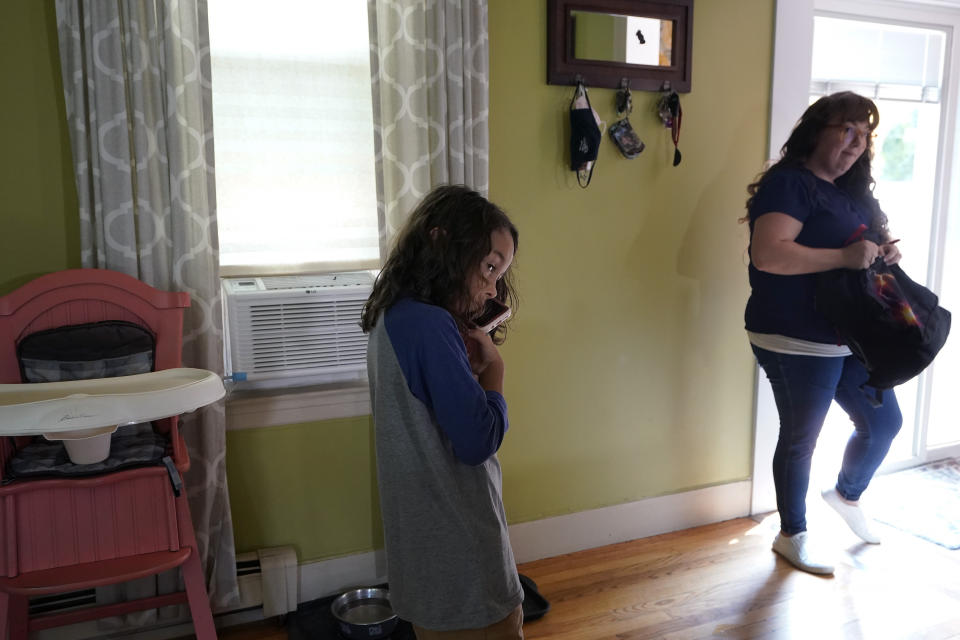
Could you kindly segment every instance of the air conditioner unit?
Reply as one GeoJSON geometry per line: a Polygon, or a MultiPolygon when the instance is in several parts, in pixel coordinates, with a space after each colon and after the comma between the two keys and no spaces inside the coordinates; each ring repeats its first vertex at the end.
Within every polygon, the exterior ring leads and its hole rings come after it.
{"type": "Polygon", "coordinates": [[[361,310],[371,292],[374,278],[370,271],[325,275],[279,276],[223,279],[226,356],[226,370],[235,382],[249,381],[254,386],[276,386],[292,384],[319,383],[365,379],[367,337],[360,329],[361,310]]]}

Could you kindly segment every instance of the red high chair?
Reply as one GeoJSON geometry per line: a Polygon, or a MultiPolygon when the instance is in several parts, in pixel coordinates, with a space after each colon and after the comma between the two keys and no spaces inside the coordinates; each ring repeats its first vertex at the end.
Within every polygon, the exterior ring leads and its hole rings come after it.
{"type": "MultiPolygon", "coordinates": [[[[147,466],[80,478],[21,479],[0,487],[0,640],[9,626],[10,640],[26,640],[29,632],[148,609],[188,602],[198,640],[213,640],[216,634],[184,487],[176,496],[169,472],[164,466],[147,466]],[[114,584],[156,574],[180,566],[187,591],[51,614],[29,615],[29,598],[114,584]]],[[[180,367],[183,311],[190,303],[187,293],[161,291],[123,273],[98,269],[73,269],[41,276],[0,299],[0,383],[21,383],[16,344],[34,332],[57,327],[108,320],[126,320],[145,327],[155,336],[155,370],[180,367]]],[[[154,430],[169,436],[173,461],[182,478],[190,459],[175,416],[153,422],[154,430]]],[[[0,439],[0,470],[30,437],[4,437],[0,439]]]]}

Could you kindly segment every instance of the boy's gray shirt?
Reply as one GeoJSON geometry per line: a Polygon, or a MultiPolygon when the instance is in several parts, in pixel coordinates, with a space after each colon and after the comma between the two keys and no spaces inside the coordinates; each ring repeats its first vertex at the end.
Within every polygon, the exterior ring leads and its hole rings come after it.
{"type": "Polygon", "coordinates": [[[390,596],[393,608],[401,618],[430,631],[481,628],[502,620],[522,602],[523,594],[510,544],[502,500],[501,471],[496,454],[475,467],[459,461],[430,409],[410,391],[381,315],[368,338],[368,368],[375,433],[380,506],[384,526],[390,596]]]}

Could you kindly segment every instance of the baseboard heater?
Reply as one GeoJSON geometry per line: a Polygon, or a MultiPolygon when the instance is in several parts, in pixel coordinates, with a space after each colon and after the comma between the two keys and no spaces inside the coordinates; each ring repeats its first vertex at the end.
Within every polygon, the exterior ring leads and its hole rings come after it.
{"type": "MultiPolygon", "coordinates": [[[[239,603],[227,611],[216,612],[216,618],[236,612],[263,607],[262,615],[264,619],[287,614],[296,610],[298,605],[299,575],[298,560],[294,547],[263,548],[258,551],[238,554],[236,558],[238,587],[240,595],[239,603]]],[[[75,591],[31,598],[29,604],[31,616],[49,613],[59,613],[96,604],[96,589],[84,589],[75,591]]],[[[98,630],[96,620],[78,625],[53,628],[42,632],[44,638],[51,638],[75,640],[82,638],[90,639],[104,637],[98,630]]],[[[156,632],[150,637],[167,637],[160,629],[171,629],[171,638],[186,635],[177,628],[185,621],[189,627],[189,617],[180,621],[166,621],[156,629],[144,628],[115,629],[110,634],[135,632],[139,635],[152,630],[156,632]]]]}
{"type": "Polygon", "coordinates": [[[241,602],[237,609],[243,609],[262,606],[264,619],[297,610],[299,580],[298,561],[295,551],[291,546],[283,547],[267,548],[237,555],[237,575],[241,602]]]}

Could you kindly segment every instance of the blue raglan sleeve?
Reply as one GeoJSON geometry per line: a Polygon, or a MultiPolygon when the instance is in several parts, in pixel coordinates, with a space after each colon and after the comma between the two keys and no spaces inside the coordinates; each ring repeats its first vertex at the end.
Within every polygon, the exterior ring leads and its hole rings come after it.
{"type": "Polygon", "coordinates": [[[442,431],[451,442],[454,453],[459,460],[470,465],[480,465],[499,449],[508,426],[506,401],[500,393],[483,389],[473,377],[464,343],[452,317],[443,308],[403,299],[385,313],[385,327],[411,393],[432,411],[442,431]]]}

